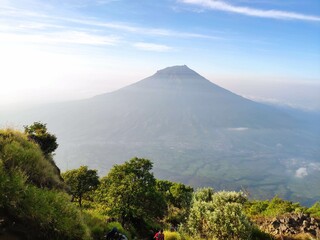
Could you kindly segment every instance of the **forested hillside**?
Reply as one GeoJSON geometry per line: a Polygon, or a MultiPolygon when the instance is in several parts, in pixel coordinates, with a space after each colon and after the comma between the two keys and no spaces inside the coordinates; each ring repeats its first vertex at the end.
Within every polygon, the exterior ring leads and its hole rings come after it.
{"type": "Polygon", "coordinates": [[[48,132],[45,124],[35,123],[30,126],[26,126],[24,132],[8,129],[0,130],[0,239],[105,239],[105,234],[116,228],[119,236],[125,236],[129,239],[151,239],[158,229],[164,229],[165,239],[244,239],[279,239],[285,235],[290,239],[314,239],[320,237],[319,232],[320,202],[316,203],[309,209],[297,203],[293,203],[276,197],[272,200],[254,201],[248,198],[248,194],[237,192],[215,191],[211,188],[203,188],[195,190],[187,185],[166,180],[156,179],[153,174],[153,164],[149,159],[134,158],[121,164],[114,165],[105,176],[99,176],[97,170],[82,166],[76,169],[67,171],[61,174],[53,159],[55,150],[58,146],[55,135],[48,132]],[[287,217],[289,213],[290,217],[299,216],[307,226],[302,226],[293,233],[283,229],[282,215],[287,217]],[[272,220],[274,225],[271,233],[265,224],[272,220]],[[274,224],[276,216],[279,220],[278,227],[274,224]]]}

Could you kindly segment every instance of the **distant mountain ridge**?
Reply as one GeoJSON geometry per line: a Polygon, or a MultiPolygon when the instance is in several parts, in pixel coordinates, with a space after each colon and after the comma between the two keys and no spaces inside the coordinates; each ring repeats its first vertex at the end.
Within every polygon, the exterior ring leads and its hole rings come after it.
{"type": "Polygon", "coordinates": [[[56,158],[58,166],[63,170],[77,167],[82,164],[98,169],[103,175],[114,163],[120,163],[134,156],[148,158],[155,162],[155,173],[158,178],[166,178],[195,186],[212,186],[218,189],[228,189],[235,190],[243,187],[249,189],[256,197],[267,197],[277,194],[283,197],[304,202],[312,201],[320,196],[313,191],[313,187],[320,184],[320,160],[319,136],[316,131],[305,129],[301,121],[278,109],[246,99],[214,84],[191,69],[184,65],[169,67],[158,71],[153,75],[131,85],[110,93],[99,95],[90,99],[53,105],[15,114],[4,120],[19,121],[25,125],[39,120],[48,123],[48,127],[57,135],[60,146],[56,158]],[[295,173],[305,168],[306,173],[302,178],[295,173]]]}

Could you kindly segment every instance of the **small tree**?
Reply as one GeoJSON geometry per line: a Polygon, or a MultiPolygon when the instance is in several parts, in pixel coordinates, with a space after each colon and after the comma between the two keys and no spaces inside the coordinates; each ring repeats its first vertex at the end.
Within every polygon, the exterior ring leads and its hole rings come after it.
{"type": "Polygon", "coordinates": [[[72,196],[72,201],[77,198],[80,208],[82,205],[82,201],[84,194],[94,190],[98,187],[99,183],[99,178],[97,174],[97,170],[91,170],[86,166],[81,166],[80,168],[72,170],[66,171],[66,172],[62,174],[63,179],[70,188],[70,192],[72,196]]]}
{"type": "Polygon", "coordinates": [[[55,135],[48,132],[47,129],[46,124],[44,124],[40,122],[34,122],[32,125],[28,126],[24,126],[25,132],[27,134],[28,138],[33,140],[34,141],[39,145],[43,153],[47,156],[52,153],[58,148],[57,139],[55,135]]]}
{"type": "Polygon", "coordinates": [[[153,165],[151,161],[147,159],[134,158],[121,165],[115,165],[106,177],[102,178],[101,183],[96,193],[97,200],[105,205],[109,210],[109,215],[119,219],[122,224],[137,224],[142,223],[149,219],[153,220],[158,218],[162,218],[166,210],[166,206],[162,195],[156,191],[156,181],[151,171],[153,165]]]}

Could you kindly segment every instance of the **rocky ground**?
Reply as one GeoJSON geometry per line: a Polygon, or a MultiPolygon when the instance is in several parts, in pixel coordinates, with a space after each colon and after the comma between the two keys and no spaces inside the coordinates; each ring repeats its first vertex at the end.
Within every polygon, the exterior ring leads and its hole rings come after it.
{"type": "Polygon", "coordinates": [[[320,239],[320,220],[309,216],[310,215],[298,213],[296,214],[288,214],[280,217],[272,218],[260,218],[253,220],[260,228],[262,230],[274,236],[279,239],[289,239],[286,237],[292,237],[299,236],[308,237],[313,240],[314,239],[320,239]]]}

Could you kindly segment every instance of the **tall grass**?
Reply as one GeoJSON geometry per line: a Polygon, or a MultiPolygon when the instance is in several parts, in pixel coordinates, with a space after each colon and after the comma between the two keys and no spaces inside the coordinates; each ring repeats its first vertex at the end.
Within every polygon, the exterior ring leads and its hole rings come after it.
{"type": "Polygon", "coordinates": [[[57,173],[55,167],[49,159],[46,159],[39,146],[33,142],[28,141],[26,134],[12,130],[8,129],[6,130],[0,130],[0,158],[2,161],[5,168],[9,171],[16,171],[18,170],[24,172],[27,177],[27,182],[34,184],[39,187],[60,188],[64,185],[63,184],[60,179],[60,177],[57,173]]]}

